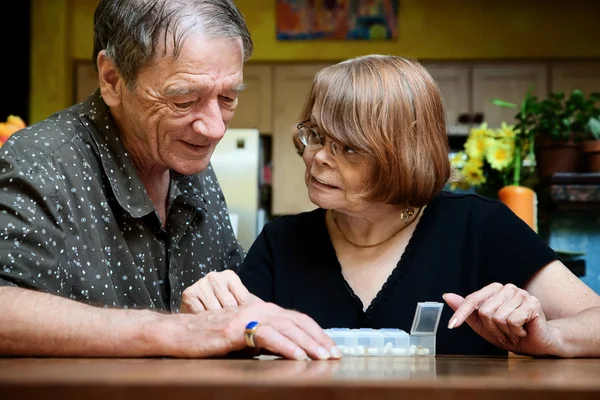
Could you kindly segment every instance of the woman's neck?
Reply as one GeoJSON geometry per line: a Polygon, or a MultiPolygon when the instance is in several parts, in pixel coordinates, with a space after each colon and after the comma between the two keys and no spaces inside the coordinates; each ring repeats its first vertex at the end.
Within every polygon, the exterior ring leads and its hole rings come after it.
{"type": "Polygon", "coordinates": [[[347,242],[355,247],[364,248],[368,248],[382,246],[396,237],[418,219],[421,210],[413,207],[385,205],[375,207],[371,210],[367,210],[360,212],[346,212],[335,210],[329,210],[329,219],[342,238],[347,242]]]}

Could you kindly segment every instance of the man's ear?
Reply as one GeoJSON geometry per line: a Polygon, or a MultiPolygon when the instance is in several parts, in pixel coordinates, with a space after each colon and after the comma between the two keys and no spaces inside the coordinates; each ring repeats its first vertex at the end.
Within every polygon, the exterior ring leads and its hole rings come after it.
{"type": "Polygon", "coordinates": [[[99,81],[99,87],[103,98],[106,104],[110,107],[116,107],[120,105],[125,83],[119,73],[114,63],[107,55],[105,50],[103,50],[98,53],[97,61],[99,81]]]}

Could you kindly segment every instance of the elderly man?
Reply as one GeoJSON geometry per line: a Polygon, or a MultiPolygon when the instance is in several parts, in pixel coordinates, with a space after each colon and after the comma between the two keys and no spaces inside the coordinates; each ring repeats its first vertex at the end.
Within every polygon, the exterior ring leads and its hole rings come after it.
{"type": "Polygon", "coordinates": [[[7,355],[96,356],[150,356],[203,357],[223,355],[250,347],[258,347],[294,359],[339,357],[339,350],[311,318],[257,300],[245,290],[235,291],[239,280],[231,279],[232,287],[223,288],[222,310],[187,313],[177,311],[199,311],[193,285],[210,272],[237,268],[244,255],[233,235],[223,195],[208,161],[232,118],[243,86],[243,64],[252,52],[252,42],[243,18],[231,0],[101,0],[96,10],[94,28],[94,62],[99,78],[99,89],[85,101],[14,134],[1,150],[0,176],[0,353],[7,355]]]}

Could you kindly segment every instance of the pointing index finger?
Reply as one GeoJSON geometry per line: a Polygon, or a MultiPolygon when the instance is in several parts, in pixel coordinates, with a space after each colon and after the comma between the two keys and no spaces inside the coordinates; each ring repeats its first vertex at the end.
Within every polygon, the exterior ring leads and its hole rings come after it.
{"type": "Polygon", "coordinates": [[[498,283],[493,283],[467,296],[464,301],[456,310],[449,323],[448,328],[451,329],[461,326],[472,314],[474,312],[480,308],[482,304],[497,293],[497,292],[504,286],[498,283]]]}

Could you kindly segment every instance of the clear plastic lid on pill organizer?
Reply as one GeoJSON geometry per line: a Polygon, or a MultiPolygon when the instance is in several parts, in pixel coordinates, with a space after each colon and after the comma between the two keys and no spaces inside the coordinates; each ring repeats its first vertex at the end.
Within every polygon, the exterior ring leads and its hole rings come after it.
{"type": "Polygon", "coordinates": [[[419,302],[417,306],[411,330],[409,335],[418,335],[422,336],[429,335],[435,335],[437,331],[444,303],[434,302],[419,302]]]}
{"type": "Polygon", "coordinates": [[[344,356],[435,356],[435,338],[444,303],[432,302],[419,302],[417,306],[411,330],[410,335],[403,330],[397,329],[379,329],[363,328],[359,329],[339,328],[325,329],[326,333],[334,340],[344,356]]]}

